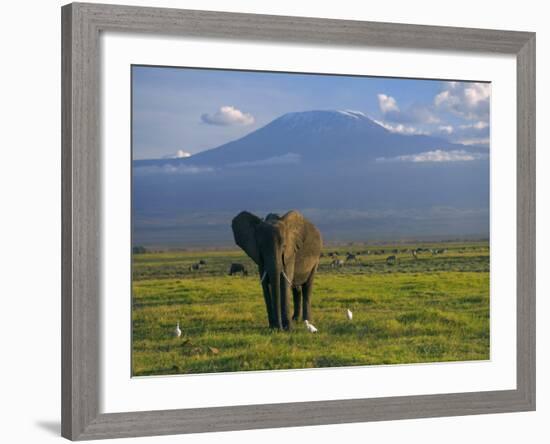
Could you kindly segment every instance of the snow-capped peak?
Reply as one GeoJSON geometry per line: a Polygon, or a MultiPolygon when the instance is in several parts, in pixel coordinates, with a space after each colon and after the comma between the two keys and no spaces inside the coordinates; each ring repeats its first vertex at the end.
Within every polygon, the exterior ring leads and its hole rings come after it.
{"type": "Polygon", "coordinates": [[[354,119],[367,118],[369,117],[361,111],[351,110],[339,110],[337,112],[343,115],[354,118],[354,119]]]}

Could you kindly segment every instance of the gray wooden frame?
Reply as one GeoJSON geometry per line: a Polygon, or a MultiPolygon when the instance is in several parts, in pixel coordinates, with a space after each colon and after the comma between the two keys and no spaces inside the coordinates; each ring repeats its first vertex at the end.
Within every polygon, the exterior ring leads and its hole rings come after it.
{"type": "Polygon", "coordinates": [[[62,436],[74,440],[283,427],[534,410],[535,406],[535,33],[277,16],[73,3],[62,7],[62,436]],[[335,46],[365,46],[511,54],[517,57],[517,384],[515,390],[276,404],[120,413],[100,413],[99,408],[100,195],[99,80],[100,55],[99,34],[103,31],[167,34],[174,35],[323,44],[335,46]]]}

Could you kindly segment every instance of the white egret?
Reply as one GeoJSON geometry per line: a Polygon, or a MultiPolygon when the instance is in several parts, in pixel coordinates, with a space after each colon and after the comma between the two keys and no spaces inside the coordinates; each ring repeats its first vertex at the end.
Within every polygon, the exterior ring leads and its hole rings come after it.
{"type": "Polygon", "coordinates": [[[179,325],[179,321],[178,320],[176,327],[174,331],[174,335],[177,337],[181,337],[182,332],[179,325]]]}
{"type": "Polygon", "coordinates": [[[305,324],[307,329],[310,333],[315,333],[319,330],[312,324],[308,322],[310,321],[306,320],[305,320],[305,324]]]}
{"type": "Polygon", "coordinates": [[[353,314],[350,309],[347,309],[346,314],[348,320],[351,321],[353,318],[353,314]]]}

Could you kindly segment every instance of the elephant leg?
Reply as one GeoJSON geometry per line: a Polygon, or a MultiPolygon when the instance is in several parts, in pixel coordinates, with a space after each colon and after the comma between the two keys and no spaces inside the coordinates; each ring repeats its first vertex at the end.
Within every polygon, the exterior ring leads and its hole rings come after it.
{"type": "Polygon", "coordinates": [[[284,330],[289,330],[293,327],[290,318],[290,297],[291,289],[286,280],[282,275],[280,283],[282,295],[281,300],[281,318],[282,326],[284,330]]]}
{"type": "Polygon", "coordinates": [[[270,285],[271,295],[272,309],[274,328],[280,330],[284,327],[282,325],[281,306],[282,308],[281,299],[281,290],[280,283],[277,279],[277,283],[270,285]]]}
{"type": "Polygon", "coordinates": [[[294,311],[292,319],[295,321],[298,321],[300,316],[300,312],[302,311],[302,291],[301,287],[293,287],[292,290],[293,293],[294,311]]]}
{"type": "Polygon", "coordinates": [[[311,321],[311,299],[314,280],[315,270],[313,270],[310,276],[306,282],[302,287],[303,299],[303,320],[311,321]]]}
{"type": "Polygon", "coordinates": [[[262,287],[264,299],[266,307],[269,325],[270,328],[276,328],[276,323],[274,319],[272,303],[271,299],[271,295],[268,283],[264,280],[264,282],[262,282],[262,287]]]}

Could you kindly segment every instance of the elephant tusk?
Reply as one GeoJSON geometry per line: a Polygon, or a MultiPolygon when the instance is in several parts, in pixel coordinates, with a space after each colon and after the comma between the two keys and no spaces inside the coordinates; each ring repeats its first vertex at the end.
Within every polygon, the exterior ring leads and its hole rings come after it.
{"type": "MultiPolygon", "coordinates": [[[[282,271],[282,274],[285,279],[288,283],[288,284],[292,286],[292,283],[284,271],[282,271]]],[[[261,277],[260,281],[262,284],[267,275],[267,272],[265,270],[261,277]]]]}
{"type": "Polygon", "coordinates": [[[292,282],[290,281],[288,277],[284,271],[283,269],[282,274],[283,276],[290,286],[292,286],[292,282]]]}

